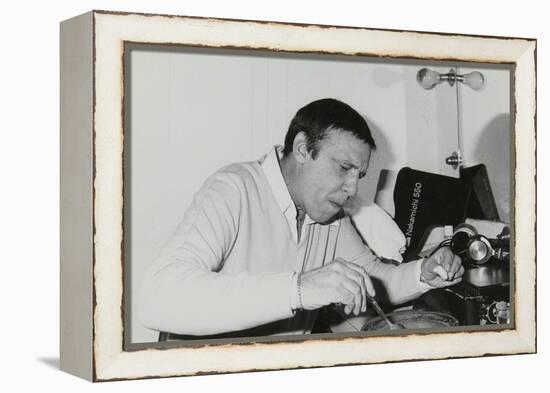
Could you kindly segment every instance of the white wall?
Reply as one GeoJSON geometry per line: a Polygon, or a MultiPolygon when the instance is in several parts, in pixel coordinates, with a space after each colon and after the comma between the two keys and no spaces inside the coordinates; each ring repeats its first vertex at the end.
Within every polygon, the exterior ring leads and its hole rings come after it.
{"type": "Polygon", "coordinates": [[[500,220],[510,222],[510,195],[511,185],[510,176],[511,154],[510,132],[511,134],[510,98],[508,92],[510,88],[510,72],[503,69],[489,69],[465,67],[461,67],[458,72],[467,73],[476,70],[483,72],[485,83],[482,89],[475,91],[467,87],[462,87],[459,92],[461,111],[461,130],[463,137],[463,153],[465,166],[471,166],[481,163],[486,165],[489,178],[499,214],[500,220]]]}

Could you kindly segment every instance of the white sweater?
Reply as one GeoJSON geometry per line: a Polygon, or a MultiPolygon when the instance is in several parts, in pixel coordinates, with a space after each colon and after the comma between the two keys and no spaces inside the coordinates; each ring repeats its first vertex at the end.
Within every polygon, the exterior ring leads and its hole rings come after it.
{"type": "Polygon", "coordinates": [[[400,303],[416,297],[430,288],[419,281],[420,261],[394,266],[380,262],[363,243],[347,217],[328,225],[322,225],[306,218],[299,244],[288,218],[295,219],[294,208],[282,177],[274,149],[259,161],[229,165],[208,178],[194,198],[181,223],[156,260],[147,271],[139,296],[138,316],[143,325],[152,329],[181,334],[206,335],[253,329],[238,335],[301,334],[309,332],[315,320],[315,312],[293,311],[291,305],[295,290],[292,280],[294,273],[320,267],[338,257],[353,261],[366,267],[377,287],[377,294],[382,296],[384,291],[391,302],[400,303]]]}

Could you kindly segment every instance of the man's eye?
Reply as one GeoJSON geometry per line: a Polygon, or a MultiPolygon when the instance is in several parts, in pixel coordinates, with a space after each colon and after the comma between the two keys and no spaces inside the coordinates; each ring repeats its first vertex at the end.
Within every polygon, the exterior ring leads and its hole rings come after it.
{"type": "Polygon", "coordinates": [[[343,171],[347,171],[351,169],[351,167],[344,165],[340,165],[340,166],[343,171]]]}

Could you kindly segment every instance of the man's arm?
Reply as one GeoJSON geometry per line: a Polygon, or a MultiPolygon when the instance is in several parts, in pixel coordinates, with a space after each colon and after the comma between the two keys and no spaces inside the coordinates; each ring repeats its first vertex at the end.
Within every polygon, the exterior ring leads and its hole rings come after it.
{"type": "Polygon", "coordinates": [[[445,255],[449,250],[440,250],[440,252],[428,259],[421,259],[398,265],[383,262],[364,245],[348,218],[344,218],[341,223],[337,252],[337,256],[363,267],[372,280],[375,288],[377,297],[384,301],[396,304],[407,302],[435,287],[449,286],[459,282],[464,269],[450,256],[445,255]],[[446,274],[446,268],[450,271],[451,275],[441,278],[446,274]],[[443,264],[440,269],[437,264],[443,264]],[[421,281],[421,277],[426,278],[421,281]]]}
{"type": "Polygon", "coordinates": [[[223,271],[223,263],[233,247],[239,230],[242,184],[229,174],[216,174],[207,181],[196,195],[182,222],[157,259],[147,271],[141,288],[139,302],[139,318],[144,326],[158,330],[181,334],[204,335],[240,330],[291,317],[290,298],[292,291],[292,272],[253,275],[245,271],[228,274],[223,271]]]}

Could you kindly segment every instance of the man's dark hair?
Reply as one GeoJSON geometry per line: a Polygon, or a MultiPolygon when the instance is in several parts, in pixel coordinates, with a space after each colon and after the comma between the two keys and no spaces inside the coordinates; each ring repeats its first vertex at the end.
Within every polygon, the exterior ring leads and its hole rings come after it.
{"type": "Polygon", "coordinates": [[[293,143],[296,136],[299,132],[304,132],[307,137],[307,148],[311,153],[314,160],[319,152],[320,147],[319,142],[323,140],[331,130],[340,130],[352,133],[356,137],[360,140],[366,143],[374,150],[376,146],[370,130],[364,118],[350,106],[340,101],[330,98],[325,98],[310,103],[299,110],[295,115],[291,122],[285,138],[283,155],[286,156],[293,151],[293,143]]]}

